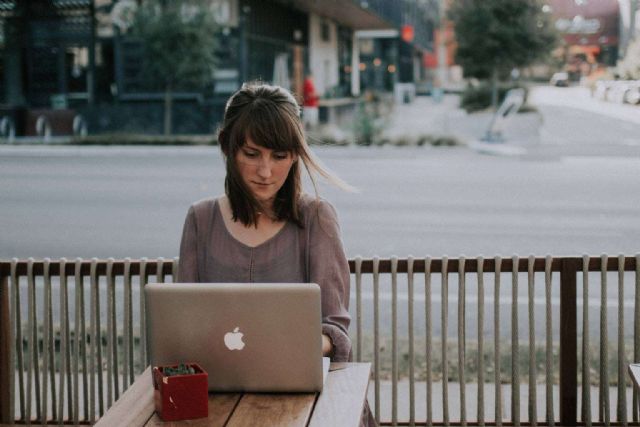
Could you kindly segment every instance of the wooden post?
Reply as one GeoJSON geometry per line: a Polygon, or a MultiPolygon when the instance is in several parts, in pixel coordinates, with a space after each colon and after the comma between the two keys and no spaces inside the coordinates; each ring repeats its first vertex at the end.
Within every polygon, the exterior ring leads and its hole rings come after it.
{"type": "Polygon", "coordinates": [[[560,288],[560,425],[575,426],[577,422],[577,372],[578,368],[577,355],[577,310],[576,303],[577,291],[576,280],[578,261],[574,258],[564,258],[561,265],[560,288]]]}
{"type": "Polygon", "coordinates": [[[12,373],[12,367],[10,363],[11,357],[10,327],[9,300],[9,276],[3,274],[0,270],[0,390],[3,390],[0,394],[0,423],[7,424],[12,424],[14,416],[10,403],[10,394],[14,391],[9,389],[11,385],[10,376],[12,373]],[[4,392],[6,390],[10,392],[4,392]]]}

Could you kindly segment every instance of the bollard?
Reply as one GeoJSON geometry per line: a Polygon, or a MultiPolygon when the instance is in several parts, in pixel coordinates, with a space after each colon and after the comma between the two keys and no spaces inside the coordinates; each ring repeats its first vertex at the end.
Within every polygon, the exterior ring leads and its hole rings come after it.
{"type": "Polygon", "coordinates": [[[87,123],[83,116],[79,114],[74,117],[73,122],[73,135],[76,137],[86,137],[88,133],[88,128],[87,123]]]}
{"type": "Polygon", "coordinates": [[[2,138],[6,138],[8,143],[13,143],[15,139],[15,126],[11,118],[7,116],[5,116],[0,119],[0,135],[2,138]]]}
{"type": "Polygon", "coordinates": [[[36,129],[37,135],[43,138],[43,142],[47,143],[50,142],[52,130],[51,131],[51,126],[47,117],[41,114],[36,121],[36,129]]]}

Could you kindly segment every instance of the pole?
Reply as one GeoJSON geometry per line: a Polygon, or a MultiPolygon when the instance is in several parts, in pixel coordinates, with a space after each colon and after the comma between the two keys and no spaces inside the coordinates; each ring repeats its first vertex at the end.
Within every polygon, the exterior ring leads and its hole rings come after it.
{"type": "Polygon", "coordinates": [[[360,96],[360,84],[359,53],[359,39],[357,35],[355,30],[352,37],[351,79],[351,92],[352,96],[360,96]]]}
{"type": "Polygon", "coordinates": [[[447,77],[446,62],[446,56],[444,36],[445,26],[445,2],[448,0],[438,0],[438,12],[439,16],[438,21],[434,44],[435,44],[437,67],[433,84],[432,97],[435,102],[440,102],[444,93],[444,89],[447,77]]]}
{"type": "Polygon", "coordinates": [[[239,54],[240,64],[240,82],[243,83],[248,80],[248,55],[247,32],[247,25],[246,21],[248,13],[250,13],[250,6],[246,5],[241,2],[240,4],[239,23],[240,50],[239,54]]]}

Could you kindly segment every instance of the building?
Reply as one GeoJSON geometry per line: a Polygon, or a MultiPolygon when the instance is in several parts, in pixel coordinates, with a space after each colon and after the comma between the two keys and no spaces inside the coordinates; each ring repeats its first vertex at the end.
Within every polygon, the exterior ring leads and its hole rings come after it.
{"type": "MultiPolygon", "coordinates": [[[[422,54],[432,43],[433,23],[427,20],[430,2],[421,0],[209,0],[220,24],[216,30],[220,41],[217,55],[219,62],[209,84],[197,91],[182,90],[175,94],[173,128],[176,133],[206,133],[214,131],[228,96],[244,81],[258,79],[286,86],[299,95],[305,74],[312,74],[319,94],[326,99],[348,99],[371,87],[393,91],[395,83],[414,83],[422,74],[422,54]],[[367,40],[373,40],[374,49],[366,49],[367,40]]],[[[127,34],[133,11],[142,0],[0,0],[0,116],[9,116],[15,124],[19,135],[35,135],[37,118],[44,115],[52,125],[54,133],[71,134],[73,117],[79,113],[85,118],[91,133],[124,132],[160,133],[162,128],[162,94],[150,90],[140,72],[143,46],[127,34]]]]}
{"type": "Polygon", "coordinates": [[[620,39],[620,10],[618,0],[549,0],[543,7],[543,11],[551,14],[555,27],[562,34],[563,44],[561,54],[567,67],[567,71],[576,78],[587,75],[600,66],[613,66],[617,63],[620,39]]]}

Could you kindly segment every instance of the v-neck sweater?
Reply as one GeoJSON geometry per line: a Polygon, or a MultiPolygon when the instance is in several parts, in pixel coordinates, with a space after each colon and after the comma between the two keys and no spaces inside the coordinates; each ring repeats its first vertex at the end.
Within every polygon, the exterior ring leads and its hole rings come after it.
{"type": "Polygon", "coordinates": [[[334,346],[332,361],[348,361],[352,345],[347,333],[350,322],[349,305],[350,273],[340,234],[336,211],[330,203],[323,199],[303,195],[298,203],[304,227],[288,222],[273,236],[256,246],[249,246],[236,239],[227,228],[219,206],[219,200],[214,198],[205,199],[192,204],[186,216],[180,248],[178,283],[222,283],[226,282],[267,283],[317,283],[321,290],[322,333],[329,336],[334,346]]]}

